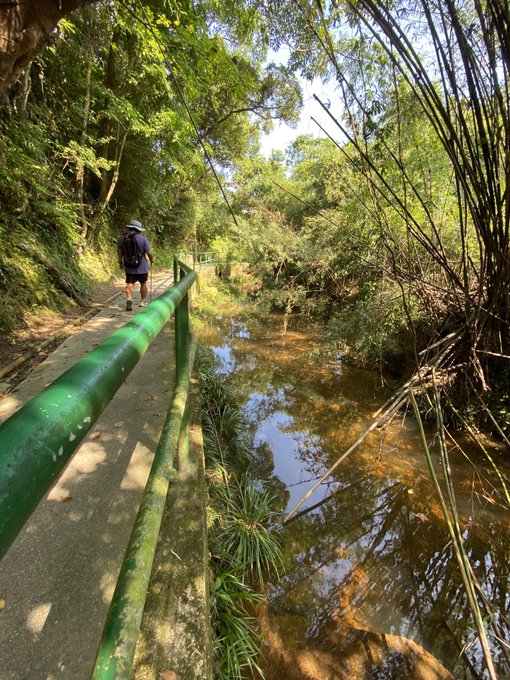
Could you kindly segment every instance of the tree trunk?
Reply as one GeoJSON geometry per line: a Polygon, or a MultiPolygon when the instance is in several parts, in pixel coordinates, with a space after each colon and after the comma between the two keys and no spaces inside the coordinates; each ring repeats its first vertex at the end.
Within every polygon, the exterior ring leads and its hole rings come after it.
{"type": "Polygon", "coordinates": [[[46,44],[50,35],[62,17],[79,8],[98,0],[0,0],[0,96],[4,95],[15,82],[23,70],[46,44]]]}
{"type": "Polygon", "coordinates": [[[120,172],[120,165],[122,158],[127,137],[129,133],[129,127],[123,131],[122,134],[118,133],[117,140],[115,146],[115,166],[112,173],[107,174],[110,180],[108,185],[106,186],[104,195],[101,195],[100,202],[100,215],[104,212],[108,206],[118,181],[120,172]]]}
{"type": "MultiPolygon", "coordinates": [[[[120,28],[116,26],[113,33],[105,69],[105,88],[115,94],[117,94],[117,78],[116,55],[116,48],[120,35],[120,28]]],[[[112,125],[109,116],[102,116],[100,131],[100,137],[104,140],[102,144],[101,157],[107,160],[111,160],[111,133],[112,125]]],[[[103,168],[101,175],[101,185],[99,199],[99,205],[102,206],[107,195],[110,182],[110,170],[103,168]]],[[[107,107],[107,102],[105,99],[105,110],[107,107]]],[[[102,212],[101,206],[99,211],[102,212]]]]}
{"type": "MultiPolygon", "coordinates": [[[[88,225],[85,212],[84,199],[85,165],[83,161],[79,160],[77,165],[76,180],[76,196],[78,207],[80,212],[81,232],[83,239],[87,238],[88,225]]],[[[83,117],[80,144],[83,146],[85,144],[89,120],[91,99],[91,84],[93,57],[92,49],[88,50],[88,58],[86,78],[86,88],[83,107],[83,117]]]]}

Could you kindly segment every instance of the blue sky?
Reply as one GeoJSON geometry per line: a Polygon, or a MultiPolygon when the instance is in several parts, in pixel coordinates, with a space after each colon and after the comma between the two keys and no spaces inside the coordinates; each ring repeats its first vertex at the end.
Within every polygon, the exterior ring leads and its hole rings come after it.
{"type": "Polygon", "coordinates": [[[271,154],[272,150],[279,150],[284,151],[291,142],[299,135],[306,134],[315,137],[324,137],[324,134],[315,122],[311,120],[312,116],[324,127],[335,140],[340,140],[341,136],[340,131],[322,108],[313,98],[314,93],[325,103],[331,102],[331,113],[337,118],[341,117],[338,93],[335,92],[335,82],[324,84],[317,78],[310,82],[300,78],[303,94],[303,100],[304,104],[300,120],[296,130],[284,124],[276,125],[271,133],[261,138],[261,153],[267,157],[271,154]]]}

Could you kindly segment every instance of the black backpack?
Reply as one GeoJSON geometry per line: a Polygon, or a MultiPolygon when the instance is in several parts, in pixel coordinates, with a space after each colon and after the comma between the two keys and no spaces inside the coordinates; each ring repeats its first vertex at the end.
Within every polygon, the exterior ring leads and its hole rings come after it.
{"type": "Polygon", "coordinates": [[[143,254],[140,249],[134,233],[128,232],[130,233],[125,234],[122,246],[124,264],[130,267],[138,267],[142,259],[143,254]]]}

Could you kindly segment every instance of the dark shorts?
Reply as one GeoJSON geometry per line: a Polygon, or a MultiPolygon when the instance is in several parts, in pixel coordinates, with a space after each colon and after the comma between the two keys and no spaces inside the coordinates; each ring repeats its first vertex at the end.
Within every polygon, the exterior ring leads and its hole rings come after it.
{"type": "Polygon", "coordinates": [[[148,279],[148,273],[142,274],[136,274],[126,273],[126,283],[130,284],[133,283],[138,282],[141,284],[146,283],[148,279]]]}

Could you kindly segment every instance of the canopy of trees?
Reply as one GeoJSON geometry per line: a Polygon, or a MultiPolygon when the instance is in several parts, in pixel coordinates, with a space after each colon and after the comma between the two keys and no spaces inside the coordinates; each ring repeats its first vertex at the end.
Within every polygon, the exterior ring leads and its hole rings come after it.
{"type": "MultiPolygon", "coordinates": [[[[255,143],[260,130],[271,126],[273,118],[295,122],[302,97],[297,81],[285,68],[264,62],[267,49],[263,21],[246,6],[217,9],[216,3],[186,1],[63,3],[56,2],[0,4],[0,54],[4,93],[0,101],[0,199],[3,211],[2,231],[10,238],[10,253],[0,266],[19,301],[32,294],[27,290],[27,248],[62,271],[78,289],[83,288],[76,254],[91,245],[96,251],[112,241],[125,221],[136,214],[162,240],[176,247],[199,238],[202,228],[207,239],[221,227],[210,208],[217,205],[224,220],[225,208],[215,179],[231,170],[235,162],[255,143]],[[79,3],[80,12],[69,13],[79,3]]],[[[18,311],[7,289],[4,302],[4,329],[19,322],[18,311]]]]}
{"type": "MultiPolygon", "coordinates": [[[[218,2],[211,0],[51,0],[0,2],[0,235],[8,245],[0,255],[4,331],[19,323],[19,304],[33,305],[27,286],[36,273],[27,266],[29,259],[62,272],[61,284],[79,301],[84,288],[79,253],[111,249],[115,234],[130,216],[140,217],[161,243],[181,248],[193,244],[252,261],[264,277],[271,304],[287,311],[308,311],[324,316],[330,345],[365,364],[389,366],[407,374],[406,395],[436,422],[441,443],[447,440],[449,425],[488,429],[507,444],[510,425],[510,186],[510,11],[503,0],[415,0],[336,0],[326,3],[309,0],[218,2]],[[339,131],[334,137],[299,137],[287,151],[266,159],[258,153],[258,139],[277,120],[296,123],[302,101],[298,78],[320,76],[336,85],[335,113],[322,101],[339,131]],[[285,66],[267,62],[268,50],[285,47],[290,56],[285,66]]],[[[482,626],[478,627],[490,678],[495,676],[482,626]]],[[[508,485],[501,474],[502,496],[510,504],[508,485]]],[[[49,302],[42,293],[34,302],[49,302]]]]}
{"type": "MultiPolygon", "coordinates": [[[[502,3],[460,0],[431,7],[429,3],[349,1],[326,4],[292,0],[275,4],[174,0],[81,2],[81,12],[72,12],[77,2],[0,3],[0,57],[5,65],[0,133],[0,195],[7,232],[17,232],[24,248],[35,240],[61,239],[68,264],[87,244],[100,249],[130,216],[139,215],[164,243],[236,250],[266,272],[274,303],[287,310],[304,308],[326,315],[331,340],[359,361],[397,367],[419,365],[415,386],[433,385],[453,424],[483,424],[505,439],[510,422],[508,384],[510,294],[509,221],[510,123],[508,103],[509,16],[502,3]],[[287,153],[267,160],[257,154],[257,139],[276,119],[295,123],[302,99],[296,76],[320,76],[335,83],[338,99],[333,118],[339,133],[332,139],[297,139],[287,153]],[[43,31],[23,53],[17,38],[34,23],[43,31]],[[286,66],[267,63],[268,50],[286,46],[290,57],[286,66]],[[27,60],[30,64],[7,89],[27,60]]],[[[8,280],[22,277],[14,262],[2,263],[8,280]]]]}

